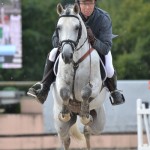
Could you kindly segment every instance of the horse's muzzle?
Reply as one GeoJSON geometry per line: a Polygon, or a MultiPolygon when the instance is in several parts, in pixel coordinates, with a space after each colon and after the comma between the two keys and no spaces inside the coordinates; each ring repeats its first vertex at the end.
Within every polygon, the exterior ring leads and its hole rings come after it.
{"type": "Polygon", "coordinates": [[[62,54],[62,58],[65,64],[70,64],[72,61],[73,57],[73,53],[67,53],[63,52],[62,54]]]}

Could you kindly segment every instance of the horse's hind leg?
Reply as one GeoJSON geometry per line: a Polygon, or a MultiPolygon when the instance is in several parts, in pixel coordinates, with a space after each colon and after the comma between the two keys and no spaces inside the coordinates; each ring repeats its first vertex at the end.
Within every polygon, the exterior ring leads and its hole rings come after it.
{"type": "Polygon", "coordinates": [[[87,146],[87,150],[90,150],[90,146],[91,148],[90,143],[90,129],[88,125],[85,125],[84,128],[84,134],[86,141],[87,146]]]}
{"type": "Polygon", "coordinates": [[[105,110],[103,104],[102,106],[94,110],[92,110],[90,111],[90,115],[91,115],[93,119],[93,123],[92,121],[89,125],[85,125],[84,128],[84,135],[86,140],[87,148],[89,150],[90,150],[91,146],[90,148],[90,137],[91,133],[97,135],[101,133],[104,128],[105,122],[105,110]]]}
{"type": "Polygon", "coordinates": [[[66,137],[63,141],[64,150],[69,150],[70,142],[70,137],[66,137]]]}
{"type": "Polygon", "coordinates": [[[106,119],[104,106],[103,105],[98,108],[94,110],[93,110],[90,112],[93,118],[93,123],[89,125],[91,133],[97,135],[101,134],[101,133],[103,130],[105,125],[106,119]]]}
{"type": "Polygon", "coordinates": [[[63,145],[64,150],[69,150],[70,142],[70,129],[73,124],[75,124],[77,117],[75,114],[72,114],[71,119],[67,122],[63,122],[59,120],[57,116],[58,116],[59,111],[55,111],[54,113],[55,123],[55,127],[61,141],[63,145]]]}

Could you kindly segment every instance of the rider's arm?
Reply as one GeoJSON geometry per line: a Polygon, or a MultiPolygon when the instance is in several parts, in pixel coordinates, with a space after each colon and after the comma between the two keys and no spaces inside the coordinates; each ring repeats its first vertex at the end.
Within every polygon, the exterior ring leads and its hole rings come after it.
{"type": "Polygon", "coordinates": [[[53,33],[52,40],[52,44],[54,48],[57,48],[58,46],[59,40],[57,36],[56,31],[53,33]]]}
{"type": "Polygon", "coordinates": [[[94,47],[98,52],[99,53],[103,55],[107,55],[110,50],[112,46],[112,24],[110,18],[108,16],[104,16],[104,17],[101,22],[100,25],[101,26],[97,28],[99,28],[99,32],[98,36],[97,36],[95,41],[93,45],[93,49],[94,47]]]}

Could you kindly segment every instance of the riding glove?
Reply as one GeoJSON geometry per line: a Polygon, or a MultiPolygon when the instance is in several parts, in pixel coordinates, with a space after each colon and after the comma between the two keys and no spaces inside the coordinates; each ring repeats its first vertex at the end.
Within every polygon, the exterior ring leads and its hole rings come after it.
{"type": "Polygon", "coordinates": [[[87,27],[87,33],[88,39],[92,46],[93,46],[96,39],[90,27],[87,27]]]}

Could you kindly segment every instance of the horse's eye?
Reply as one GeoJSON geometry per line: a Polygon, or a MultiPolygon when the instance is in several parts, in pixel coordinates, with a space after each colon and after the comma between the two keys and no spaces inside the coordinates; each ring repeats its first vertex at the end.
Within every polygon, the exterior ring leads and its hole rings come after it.
{"type": "Polygon", "coordinates": [[[79,30],[79,26],[77,25],[75,28],[76,32],[77,31],[79,30]]]}
{"type": "Polygon", "coordinates": [[[60,30],[60,26],[57,26],[57,30],[59,31],[60,30]]]}

